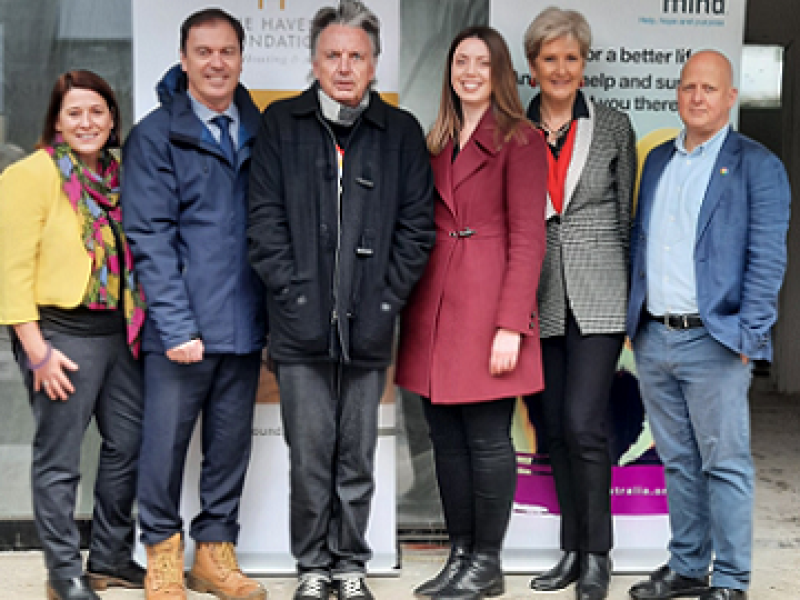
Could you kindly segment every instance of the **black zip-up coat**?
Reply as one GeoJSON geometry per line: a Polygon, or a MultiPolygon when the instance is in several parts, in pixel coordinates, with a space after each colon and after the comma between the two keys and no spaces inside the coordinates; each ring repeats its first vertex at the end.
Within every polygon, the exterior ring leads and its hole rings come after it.
{"type": "Polygon", "coordinates": [[[351,131],[344,152],[340,199],[335,137],[320,113],[316,84],[297,97],[273,103],[264,111],[251,162],[248,233],[250,262],[267,287],[267,308],[270,327],[269,352],[278,363],[341,360],[356,366],[379,368],[391,363],[396,317],[423,271],[434,241],[433,186],[429,158],[421,128],[413,116],[384,102],[377,93],[371,92],[369,105],[351,131]]]}

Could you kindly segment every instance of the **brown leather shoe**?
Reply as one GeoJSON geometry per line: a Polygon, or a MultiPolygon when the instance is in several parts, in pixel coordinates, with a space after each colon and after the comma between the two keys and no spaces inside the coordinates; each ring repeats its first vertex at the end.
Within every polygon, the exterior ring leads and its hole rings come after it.
{"type": "Polygon", "coordinates": [[[165,541],[146,547],[147,555],[147,572],[144,583],[146,600],[186,600],[186,591],[184,583],[183,564],[183,542],[180,533],[176,533],[165,541]]]}
{"type": "Polygon", "coordinates": [[[260,583],[244,575],[238,565],[233,544],[229,542],[198,542],[195,551],[195,562],[191,571],[187,576],[187,584],[189,588],[197,592],[214,594],[221,600],[265,600],[267,595],[266,591],[260,583]]]}

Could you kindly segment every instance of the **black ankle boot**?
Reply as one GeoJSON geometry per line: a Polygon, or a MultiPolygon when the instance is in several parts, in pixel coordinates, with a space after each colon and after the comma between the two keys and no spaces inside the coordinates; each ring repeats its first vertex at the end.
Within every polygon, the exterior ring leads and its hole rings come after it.
{"type": "Polygon", "coordinates": [[[578,580],[580,575],[581,563],[580,553],[577,551],[567,551],[562,554],[561,559],[553,568],[539,576],[533,578],[530,582],[530,586],[533,590],[540,591],[555,591],[563,589],[572,583],[578,580]]]}
{"type": "Polygon", "coordinates": [[[474,552],[466,566],[462,569],[458,575],[445,589],[433,596],[434,600],[480,600],[484,598],[502,595],[505,591],[504,578],[500,562],[499,552],[474,552]]]}
{"type": "Polygon", "coordinates": [[[418,586],[414,591],[414,595],[427,597],[434,596],[443,590],[456,578],[459,573],[468,563],[470,558],[471,552],[468,544],[461,542],[454,542],[447,561],[441,571],[434,577],[418,586]]]}
{"type": "Polygon", "coordinates": [[[580,576],[576,588],[576,600],[606,600],[608,593],[612,566],[611,561],[607,553],[586,553],[582,556],[580,576]]]}

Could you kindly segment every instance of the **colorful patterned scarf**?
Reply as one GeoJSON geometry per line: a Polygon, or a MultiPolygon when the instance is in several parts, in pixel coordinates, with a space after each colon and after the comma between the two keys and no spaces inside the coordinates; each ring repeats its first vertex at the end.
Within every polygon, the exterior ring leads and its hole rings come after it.
{"type": "Polygon", "coordinates": [[[121,210],[119,206],[119,164],[111,153],[104,150],[99,161],[99,173],[95,173],[83,164],[72,151],[70,147],[59,134],[52,145],[45,148],[55,162],[61,176],[64,191],[82,223],[82,240],[92,261],[92,272],[82,304],[90,309],[109,310],[123,308],[127,331],[127,342],[134,356],[138,356],[141,330],[144,320],[145,301],[143,292],[133,274],[133,259],[121,225],[121,210]],[[118,247],[115,231],[122,247],[122,253],[118,247]],[[124,285],[120,286],[120,277],[124,285]]]}

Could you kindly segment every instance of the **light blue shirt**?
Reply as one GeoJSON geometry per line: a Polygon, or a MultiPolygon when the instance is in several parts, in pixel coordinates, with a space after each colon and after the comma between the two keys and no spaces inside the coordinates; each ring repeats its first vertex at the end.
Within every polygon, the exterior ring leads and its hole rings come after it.
{"type": "Polygon", "coordinates": [[[191,93],[187,91],[192,107],[194,113],[207,127],[218,144],[220,141],[220,128],[212,120],[218,116],[223,115],[227,115],[231,120],[229,124],[229,131],[234,144],[235,148],[239,149],[239,126],[240,122],[239,111],[233,101],[226,110],[220,113],[213,110],[195,99],[191,93]]]}
{"type": "Polygon", "coordinates": [[[647,256],[647,311],[654,315],[674,314],[679,315],[698,313],[694,259],[697,223],[699,214],[718,155],[730,128],[726,126],[707,141],[688,152],[685,146],[685,129],[675,140],[676,151],[662,174],[657,187],[648,229],[647,256]]]}

